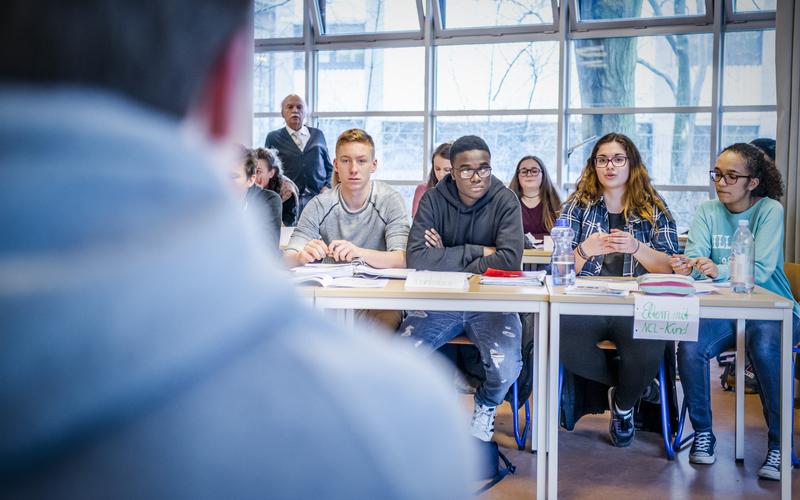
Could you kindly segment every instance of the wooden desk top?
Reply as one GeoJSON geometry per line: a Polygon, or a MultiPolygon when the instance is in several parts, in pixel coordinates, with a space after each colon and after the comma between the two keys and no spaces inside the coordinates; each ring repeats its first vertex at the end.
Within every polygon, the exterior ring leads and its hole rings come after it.
{"type": "Polygon", "coordinates": [[[405,290],[405,280],[389,280],[385,288],[335,288],[313,287],[314,293],[316,297],[334,298],[338,297],[357,298],[407,298],[412,297],[418,299],[457,299],[480,300],[505,300],[514,301],[523,300],[548,301],[548,291],[546,286],[534,287],[491,285],[481,285],[479,281],[480,277],[476,275],[470,278],[470,286],[468,290],[461,291],[447,290],[405,290]]]}
{"type": "MultiPolygon", "coordinates": [[[[723,307],[741,307],[773,309],[793,308],[792,302],[785,298],[763,288],[756,286],[751,294],[741,294],[733,293],[730,288],[722,287],[716,288],[714,292],[710,294],[698,295],[700,302],[700,306],[723,307]]],[[[559,303],[626,304],[634,304],[636,295],[640,292],[632,292],[626,297],[579,295],[565,295],[563,286],[554,286],[548,279],[548,288],[550,292],[550,302],[559,303]]],[[[624,278],[616,278],[620,281],[624,278]]],[[[584,277],[580,279],[588,279],[584,277]]]]}
{"type": "Polygon", "coordinates": [[[526,249],[522,252],[524,257],[548,257],[548,258],[552,256],[552,251],[541,249],[526,249]]]}

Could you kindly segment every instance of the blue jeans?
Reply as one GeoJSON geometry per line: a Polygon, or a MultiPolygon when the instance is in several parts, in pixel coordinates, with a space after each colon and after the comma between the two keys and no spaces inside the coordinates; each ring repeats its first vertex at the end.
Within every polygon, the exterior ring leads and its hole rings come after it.
{"type": "MultiPolygon", "coordinates": [[[[697,342],[680,342],[678,352],[678,368],[687,403],[690,420],[695,431],[712,431],[709,360],[730,347],[735,346],[736,332],[736,321],[719,319],[701,319],[699,323],[699,334],[697,342]]],[[[760,386],[759,393],[768,430],[768,444],[770,449],[780,447],[780,352],[781,340],[780,321],[753,320],[747,321],[745,326],[746,342],[745,351],[752,362],[754,371],[760,386]]],[[[793,344],[797,343],[800,336],[800,321],[793,315],[793,344]]],[[[745,362],[737,359],[737,369],[744,369],[745,362]]]]}
{"type": "Polygon", "coordinates": [[[463,332],[475,345],[480,353],[486,377],[484,382],[474,395],[476,403],[487,406],[497,406],[502,403],[508,390],[518,377],[522,367],[521,342],[521,324],[518,313],[463,312],[435,311],[408,311],[408,315],[399,328],[399,336],[408,338],[416,348],[434,351],[463,332]]]}

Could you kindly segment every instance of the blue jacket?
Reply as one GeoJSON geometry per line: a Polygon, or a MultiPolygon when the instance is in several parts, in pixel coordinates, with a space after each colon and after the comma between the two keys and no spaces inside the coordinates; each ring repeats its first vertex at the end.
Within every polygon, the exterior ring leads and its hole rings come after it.
{"type": "Polygon", "coordinates": [[[315,195],[320,193],[323,187],[331,187],[331,180],[333,172],[333,167],[327,147],[324,135],[320,129],[308,127],[310,137],[304,150],[300,151],[285,128],[281,128],[268,133],[265,143],[266,147],[277,149],[283,165],[284,174],[291,179],[297,185],[300,195],[306,188],[315,195]]]}

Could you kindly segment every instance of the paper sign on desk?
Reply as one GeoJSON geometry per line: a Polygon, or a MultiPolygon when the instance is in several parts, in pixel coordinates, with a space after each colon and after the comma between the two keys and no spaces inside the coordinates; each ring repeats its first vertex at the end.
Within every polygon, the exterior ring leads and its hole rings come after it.
{"type": "Polygon", "coordinates": [[[468,279],[471,273],[454,272],[416,271],[408,273],[405,284],[405,289],[428,289],[451,290],[466,290],[469,286],[468,279]]]}
{"type": "Polygon", "coordinates": [[[696,341],[698,336],[699,310],[699,299],[695,297],[672,297],[637,295],[635,299],[633,337],[637,339],[653,339],[677,341],[696,341]]]}

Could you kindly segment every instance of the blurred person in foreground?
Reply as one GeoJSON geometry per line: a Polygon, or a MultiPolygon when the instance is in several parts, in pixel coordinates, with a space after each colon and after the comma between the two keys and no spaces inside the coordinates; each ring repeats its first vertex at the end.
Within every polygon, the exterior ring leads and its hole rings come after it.
{"type": "Polygon", "coordinates": [[[463,479],[474,466],[456,402],[429,359],[423,361],[375,336],[341,330],[300,305],[277,270],[279,266],[223,178],[224,166],[237,160],[220,152],[231,137],[247,80],[249,0],[192,0],[121,2],[97,0],[77,3],[54,1],[10,1],[0,5],[0,42],[11,49],[0,52],[0,322],[0,498],[467,498],[471,484],[463,479]]]}

